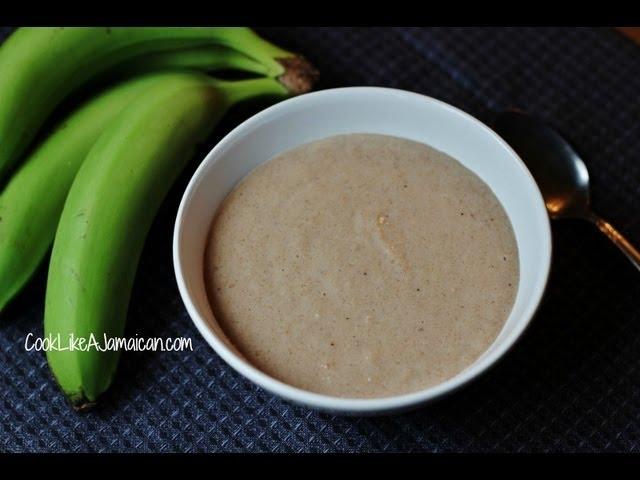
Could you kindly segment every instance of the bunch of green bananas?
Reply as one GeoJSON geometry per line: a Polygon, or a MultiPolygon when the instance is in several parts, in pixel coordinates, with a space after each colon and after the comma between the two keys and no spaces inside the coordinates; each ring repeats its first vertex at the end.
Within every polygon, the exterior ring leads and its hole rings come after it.
{"type": "MultiPolygon", "coordinates": [[[[309,91],[318,74],[305,59],[279,48],[245,28],[184,28],[21,28],[0,45],[0,179],[13,172],[0,195],[0,312],[28,281],[53,245],[47,284],[44,327],[45,335],[64,339],[123,335],[130,295],[140,254],[153,218],[169,188],[185,166],[197,144],[203,141],[226,111],[237,102],[261,96],[280,98],[309,91]],[[72,111],[36,146],[30,144],[58,105],[73,92],[86,87],[98,79],[108,86],[72,111]],[[255,78],[232,81],[217,80],[204,73],[219,70],[239,70],[259,75],[255,78]]],[[[118,352],[93,350],[47,351],[47,361],[58,383],[76,409],[87,409],[110,386],[118,363],[118,352]]]]}

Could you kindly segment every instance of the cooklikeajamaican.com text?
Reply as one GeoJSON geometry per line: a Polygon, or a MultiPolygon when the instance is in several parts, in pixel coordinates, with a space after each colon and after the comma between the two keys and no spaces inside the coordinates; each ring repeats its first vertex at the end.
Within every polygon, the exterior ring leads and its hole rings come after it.
{"type": "Polygon", "coordinates": [[[29,333],[25,338],[24,348],[28,351],[88,351],[92,350],[104,352],[109,351],[133,351],[137,352],[148,351],[176,351],[193,350],[191,338],[181,337],[170,338],[150,337],[141,337],[137,335],[133,337],[111,337],[105,334],[101,337],[91,334],[85,337],[76,336],[72,333],[68,335],[50,335],[43,337],[36,337],[33,333],[29,333]]]}

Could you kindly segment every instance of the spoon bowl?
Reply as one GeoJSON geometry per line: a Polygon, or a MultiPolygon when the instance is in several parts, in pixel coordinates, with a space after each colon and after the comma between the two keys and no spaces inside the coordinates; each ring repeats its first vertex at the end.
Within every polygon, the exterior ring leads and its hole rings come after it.
{"type": "Polygon", "coordinates": [[[591,221],[623,252],[640,271],[640,252],[610,224],[593,212],[590,205],[589,175],[586,166],[578,153],[560,133],[543,122],[521,111],[509,110],[499,114],[493,129],[515,150],[525,163],[536,181],[543,196],[548,213],[553,219],[578,218],[591,221]]]}
{"type": "Polygon", "coordinates": [[[537,119],[520,111],[510,110],[501,114],[495,124],[495,129],[521,156],[536,180],[543,195],[548,212],[552,218],[584,218],[590,207],[589,175],[586,166],[574,148],[556,131],[537,119]]]}

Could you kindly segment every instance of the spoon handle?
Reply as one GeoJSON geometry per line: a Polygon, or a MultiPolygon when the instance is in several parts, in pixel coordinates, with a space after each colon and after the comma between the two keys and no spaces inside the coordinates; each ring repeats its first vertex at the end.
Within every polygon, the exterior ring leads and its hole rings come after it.
{"type": "Polygon", "coordinates": [[[622,251],[638,270],[640,270],[640,252],[617,230],[609,223],[600,217],[594,214],[589,219],[622,251]]]}

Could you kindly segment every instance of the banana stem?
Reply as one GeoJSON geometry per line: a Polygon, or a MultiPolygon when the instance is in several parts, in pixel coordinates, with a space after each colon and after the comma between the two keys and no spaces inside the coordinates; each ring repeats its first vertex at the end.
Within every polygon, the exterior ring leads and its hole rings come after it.
{"type": "Polygon", "coordinates": [[[317,69],[307,60],[302,56],[294,54],[275,45],[262,38],[249,28],[235,28],[228,46],[237,49],[246,55],[263,64],[267,70],[266,75],[277,78],[287,89],[291,94],[295,95],[308,92],[318,80],[319,75],[317,69]]]}
{"type": "Polygon", "coordinates": [[[233,29],[230,36],[232,39],[227,45],[238,50],[263,64],[267,69],[267,75],[274,77],[282,75],[286,69],[279,60],[294,57],[294,54],[271,43],[261,37],[249,28],[243,27],[233,29]]]}
{"type": "Polygon", "coordinates": [[[286,87],[276,79],[268,77],[262,78],[232,81],[216,81],[216,83],[225,93],[230,104],[234,104],[250,98],[254,98],[264,96],[273,96],[281,98],[287,97],[290,93],[286,87]]]}

